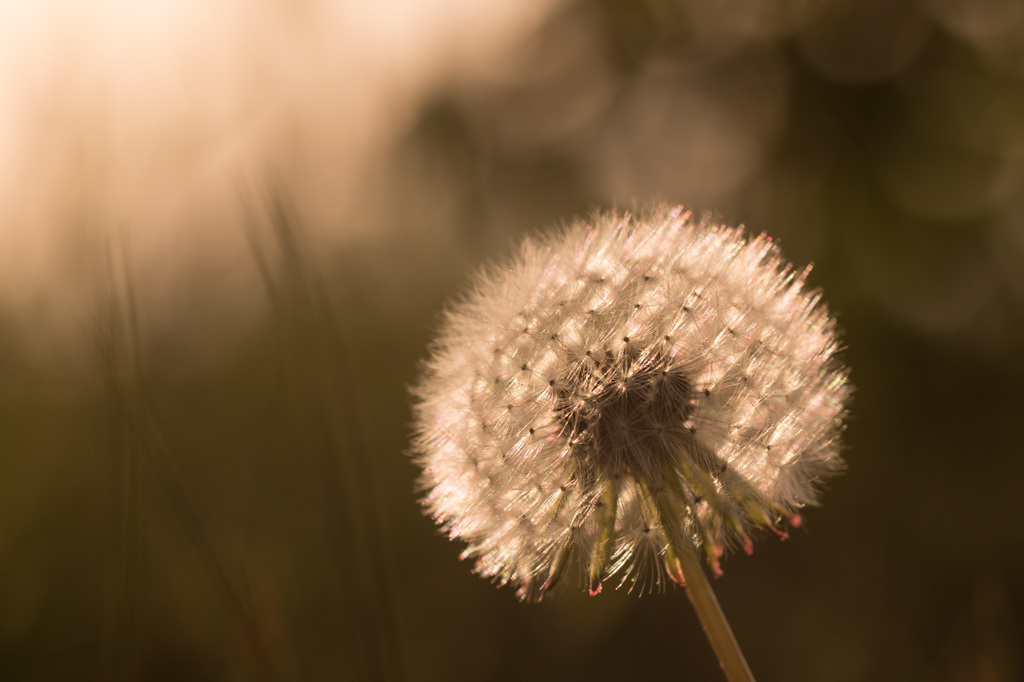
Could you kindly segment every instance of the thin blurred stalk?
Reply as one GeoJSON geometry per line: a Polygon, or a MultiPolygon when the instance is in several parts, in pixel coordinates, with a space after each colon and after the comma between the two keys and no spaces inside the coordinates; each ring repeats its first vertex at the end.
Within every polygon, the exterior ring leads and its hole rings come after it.
{"type": "Polygon", "coordinates": [[[296,399],[315,441],[324,487],[324,500],[334,542],[333,552],[346,598],[354,601],[365,675],[372,680],[402,680],[406,678],[390,554],[384,531],[384,513],[379,500],[377,475],[372,465],[370,439],[357,394],[359,370],[350,328],[336,319],[322,283],[305,246],[285,189],[273,179],[267,186],[270,236],[261,237],[260,221],[249,211],[248,232],[251,248],[266,285],[296,399]]]}
{"type": "Polygon", "coordinates": [[[176,521],[180,523],[201,561],[235,617],[255,670],[262,680],[282,678],[261,622],[243,586],[213,536],[200,506],[170,451],[157,419],[145,383],[140,346],[135,295],[124,246],[117,250],[112,246],[101,248],[95,275],[96,349],[104,391],[112,461],[110,523],[115,530],[112,555],[116,564],[104,589],[111,596],[100,679],[123,680],[138,678],[141,652],[139,606],[141,592],[140,565],[142,557],[142,510],[153,504],[146,487],[149,474],[155,476],[176,521]]]}
{"type": "Polygon", "coordinates": [[[136,364],[129,341],[123,293],[117,285],[112,253],[104,248],[97,270],[94,308],[96,353],[103,387],[108,433],[109,472],[104,478],[109,489],[100,492],[99,498],[109,501],[105,516],[110,529],[108,555],[110,564],[104,574],[106,579],[103,586],[106,610],[103,631],[103,650],[99,678],[107,680],[128,680],[137,678],[138,658],[138,616],[141,526],[139,469],[141,456],[130,388],[130,377],[136,364]]]}

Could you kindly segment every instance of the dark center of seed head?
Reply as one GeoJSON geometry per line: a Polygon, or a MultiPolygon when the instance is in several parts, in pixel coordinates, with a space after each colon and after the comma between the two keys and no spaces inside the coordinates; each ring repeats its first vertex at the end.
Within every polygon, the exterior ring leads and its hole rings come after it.
{"type": "Polygon", "coordinates": [[[601,362],[590,359],[560,378],[556,395],[556,413],[574,447],[576,455],[598,466],[615,468],[624,465],[633,469],[644,460],[655,458],[671,462],[682,440],[688,433],[686,423],[693,410],[693,390],[689,376],[658,353],[642,357],[625,351],[616,356],[607,353],[601,362]]]}

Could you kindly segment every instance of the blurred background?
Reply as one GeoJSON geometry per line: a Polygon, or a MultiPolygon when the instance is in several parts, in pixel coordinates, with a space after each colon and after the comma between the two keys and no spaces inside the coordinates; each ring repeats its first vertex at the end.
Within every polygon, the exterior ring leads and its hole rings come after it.
{"type": "Polygon", "coordinates": [[[715,589],[760,680],[1015,680],[1024,674],[1024,4],[1013,0],[493,0],[162,2],[41,0],[0,2],[0,680],[372,680],[722,679],[683,591],[644,596],[568,591],[532,606],[478,578],[418,506],[408,448],[409,395],[443,304],[480,264],[509,255],[523,235],[595,209],[631,209],[655,201],[677,202],[778,238],[789,260],[816,263],[812,276],[841,322],[856,391],[846,442],[848,467],[789,541],[759,537],[754,555],[728,558],[715,589]]]}

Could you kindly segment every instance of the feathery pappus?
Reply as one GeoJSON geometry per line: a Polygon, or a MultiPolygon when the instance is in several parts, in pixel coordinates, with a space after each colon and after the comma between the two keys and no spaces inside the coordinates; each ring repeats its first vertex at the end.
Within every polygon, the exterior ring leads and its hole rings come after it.
{"type": "Polygon", "coordinates": [[[449,308],[416,388],[413,458],[422,469],[423,504],[450,537],[467,543],[463,557],[475,559],[478,574],[516,587],[521,599],[538,600],[575,566],[593,595],[611,575],[632,590],[663,589],[666,577],[681,583],[680,553],[701,554],[714,574],[720,574],[720,557],[731,546],[752,552],[751,532],[765,528],[785,537],[785,527],[800,525],[800,508],[816,503],[821,482],[843,468],[838,444],[851,388],[846,370],[837,359],[837,326],[817,293],[804,288],[809,268],[799,271],[785,263],[770,237],[747,238],[741,230],[696,217],[681,207],[659,207],[639,216],[609,212],[525,242],[516,258],[478,273],[471,291],[449,308]]]}

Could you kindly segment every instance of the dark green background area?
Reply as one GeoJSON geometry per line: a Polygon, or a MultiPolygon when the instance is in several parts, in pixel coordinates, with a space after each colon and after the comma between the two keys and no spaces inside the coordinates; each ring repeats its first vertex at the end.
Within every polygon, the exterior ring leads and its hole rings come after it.
{"type": "Polygon", "coordinates": [[[250,234],[253,248],[235,261],[249,270],[258,315],[244,327],[208,310],[220,297],[217,273],[181,273],[182,293],[168,323],[155,326],[146,280],[115,240],[97,251],[79,338],[45,340],[61,353],[40,354],[33,312],[0,313],[0,680],[291,680],[502,680],[721,679],[714,659],[682,590],[639,597],[607,588],[596,599],[570,588],[535,606],[478,578],[416,504],[415,469],[408,459],[409,392],[444,303],[481,263],[508,256],[521,236],[597,208],[631,209],[658,200],[687,203],[779,238],[787,259],[816,265],[811,277],[840,321],[855,392],[845,443],[848,466],[788,541],[758,536],[754,556],[730,555],[714,588],[756,675],[760,680],[1012,680],[1024,675],[1024,143],[1024,14],[1015,3],[845,2],[807,14],[803,4],[732,2],[728,12],[698,12],[698,3],[601,1],[572,3],[549,19],[501,77],[453,81],[433,96],[378,170],[382,201],[365,212],[370,238],[330,254],[319,251],[287,176],[259,182],[233,229],[250,234]],[[232,337],[232,350],[209,361],[201,346],[220,337],[232,337]],[[698,156],[695,145],[708,138],[722,147],[725,159],[698,156]],[[742,146],[714,137],[723,130],[745,135],[742,146]]]}

